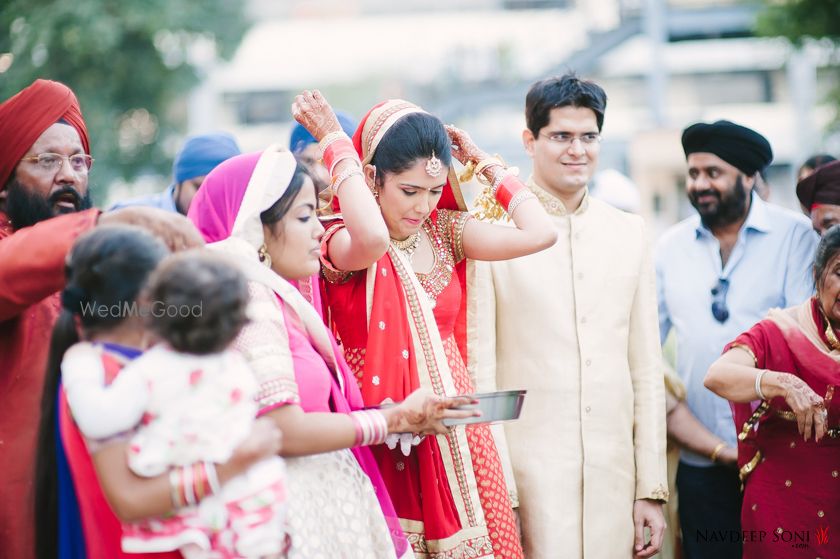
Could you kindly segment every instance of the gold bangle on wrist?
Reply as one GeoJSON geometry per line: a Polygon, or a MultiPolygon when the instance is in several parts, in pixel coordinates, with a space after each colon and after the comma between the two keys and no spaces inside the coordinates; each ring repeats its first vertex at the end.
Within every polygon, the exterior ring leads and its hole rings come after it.
{"type": "Polygon", "coordinates": [[[726,442],[722,442],[715,446],[710,456],[711,461],[716,462],[720,454],[727,446],[726,442]]]}
{"type": "Polygon", "coordinates": [[[498,156],[494,156],[483,160],[476,164],[474,172],[479,182],[480,183],[486,186],[490,186],[493,182],[491,180],[486,178],[483,174],[486,169],[493,166],[499,166],[506,169],[506,163],[498,156]]]}

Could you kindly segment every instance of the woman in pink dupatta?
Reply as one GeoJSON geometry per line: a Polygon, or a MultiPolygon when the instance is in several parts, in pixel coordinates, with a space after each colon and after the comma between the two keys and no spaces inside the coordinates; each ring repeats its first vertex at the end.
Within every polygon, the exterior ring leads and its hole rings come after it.
{"type": "MultiPolygon", "coordinates": [[[[412,556],[368,448],[360,447],[355,413],[363,402],[334,341],[315,310],[288,281],[309,277],[318,267],[319,240],[323,230],[313,213],[317,205],[314,184],[290,153],[274,146],[264,152],[242,155],[227,161],[210,173],[192,204],[189,216],[212,248],[230,254],[249,280],[249,322],[234,344],[250,363],[260,384],[260,412],[274,419],[285,434],[282,455],[288,459],[288,530],[292,540],[289,557],[351,557],[368,558],[412,556]]],[[[464,417],[467,412],[447,409],[466,403],[469,399],[442,399],[418,392],[396,407],[381,412],[391,432],[443,432],[442,417],[464,417]]]]}
{"type": "Polygon", "coordinates": [[[840,410],[833,400],[835,387],[840,380],[840,226],[835,226],[821,239],[814,266],[817,294],[797,307],[771,310],[767,317],[727,345],[724,355],[710,368],[705,383],[709,389],[732,402],[733,416],[739,433],[738,458],[744,490],[742,520],[743,558],[748,559],[840,558],[840,545],[834,540],[840,531],[840,410]]]}

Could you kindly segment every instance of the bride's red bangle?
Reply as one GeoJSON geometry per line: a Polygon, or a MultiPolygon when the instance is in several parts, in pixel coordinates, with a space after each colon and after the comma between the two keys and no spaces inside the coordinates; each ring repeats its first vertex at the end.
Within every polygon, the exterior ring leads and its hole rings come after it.
{"type": "Polygon", "coordinates": [[[349,138],[343,138],[332,142],[324,151],[323,156],[323,161],[331,176],[333,176],[335,168],[339,162],[345,159],[354,159],[358,161],[359,158],[349,138]]]}
{"type": "Polygon", "coordinates": [[[519,179],[518,177],[510,173],[508,176],[504,177],[497,187],[495,194],[496,199],[503,208],[507,211],[513,197],[519,192],[527,188],[519,179]]]}

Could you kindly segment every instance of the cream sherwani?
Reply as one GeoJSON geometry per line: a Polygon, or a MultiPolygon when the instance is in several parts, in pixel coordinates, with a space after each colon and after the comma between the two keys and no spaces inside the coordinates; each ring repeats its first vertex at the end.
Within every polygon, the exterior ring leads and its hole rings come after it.
{"type": "Polygon", "coordinates": [[[558,227],[559,239],[553,247],[525,258],[475,265],[476,304],[470,310],[474,324],[491,326],[479,332],[471,369],[480,388],[491,388],[494,380],[500,389],[526,388],[528,392],[520,420],[505,426],[519,497],[526,555],[529,559],[556,558],[616,559],[631,558],[634,535],[632,510],[634,499],[667,499],[665,401],[659,337],[654,273],[642,219],[613,208],[587,194],[578,210],[569,216],[560,201],[528,181],[558,227]]]}

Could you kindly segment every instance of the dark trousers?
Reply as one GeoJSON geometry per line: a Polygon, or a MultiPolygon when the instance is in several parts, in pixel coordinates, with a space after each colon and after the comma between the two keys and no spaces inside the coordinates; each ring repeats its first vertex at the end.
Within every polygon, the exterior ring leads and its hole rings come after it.
{"type": "Polygon", "coordinates": [[[679,502],[679,515],[685,559],[742,559],[742,544],[740,540],[741,523],[740,518],[742,497],[737,469],[722,466],[697,467],[680,462],[676,480],[679,502]]]}

